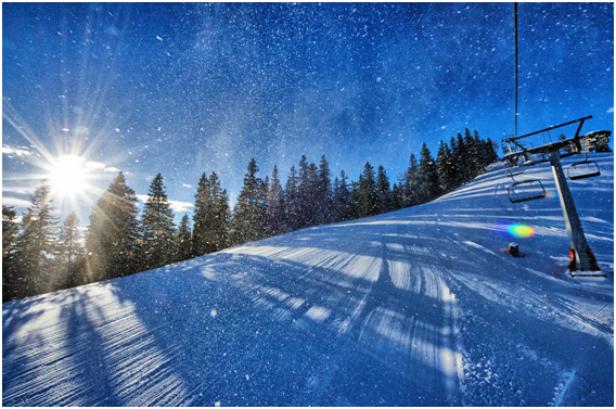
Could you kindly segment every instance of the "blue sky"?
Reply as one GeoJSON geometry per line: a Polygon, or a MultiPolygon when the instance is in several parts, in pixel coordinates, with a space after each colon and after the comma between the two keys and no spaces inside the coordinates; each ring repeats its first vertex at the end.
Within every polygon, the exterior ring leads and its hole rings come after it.
{"type": "MultiPolygon", "coordinates": [[[[392,179],[404,173],[409,154],[426,142],[435,151],[439,139],[447,139],[468,127],[496,140],[513,133],[513,21],[511,4],[461,4],[3,4],[3,203],[21,205],[41,177],[36,158],[59,155],[76,146],[98,175],[92,183],[104,190],[118,168],[128,172],[128,183],[140,194],[145,194],[152,176],[161,171],[177,210],[189,211],[199,174],[217,170],[232,199],[238,194],[248,160],[255,156],[264,176],[277,163],[285,179],[289,168],[304,153],[314,162],[325,153],[335,173],[343,169],[356,179],[365,160],[384,165],[392,179]]],[[[594,116],[587,129],[613,129],[613,4],[525,4],[520,4],[520,131],[529,131],[589,114],[594,116]]],[[[94,196],[74,203],[82,224],[86,224],[94,196]]]]}

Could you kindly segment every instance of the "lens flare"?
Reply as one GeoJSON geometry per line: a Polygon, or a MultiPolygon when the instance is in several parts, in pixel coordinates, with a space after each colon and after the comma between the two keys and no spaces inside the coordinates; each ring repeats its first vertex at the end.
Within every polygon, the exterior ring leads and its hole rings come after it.
{"type": "Polygon", "coordinates": [[[530,226],[522,224],[512,224],[507,227],[507,232],[512,236],[519,238],[528,238],[534,236],[536,232],[534,228],[530,226]]]}

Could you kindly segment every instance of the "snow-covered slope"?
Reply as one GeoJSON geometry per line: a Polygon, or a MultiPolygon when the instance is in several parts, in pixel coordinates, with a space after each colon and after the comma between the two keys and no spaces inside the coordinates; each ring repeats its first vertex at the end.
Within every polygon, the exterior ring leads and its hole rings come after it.
{"type": "Polygon", "coordinates": [[[507,198],[505,170],[494,171],[431,203],[374,217],[302,230],[141,274],[5,304],[3,308],[3,405],[444,405],[451,404],[500,405],[613,404],[613,155],[597,155],[603,176],[570,183],[589,239],[608,280],[573,280],[566,272],[568,244],[561,212],[547,164],[529,168],[525,174],[544,177],[551,195],[544,200],[512,205],[507,198]],[[510,223],[524,223],[536,228],[536,236],[517,240],[525,257],[513,259],[502,251],[512,239],[504,230],[510,223]]]}

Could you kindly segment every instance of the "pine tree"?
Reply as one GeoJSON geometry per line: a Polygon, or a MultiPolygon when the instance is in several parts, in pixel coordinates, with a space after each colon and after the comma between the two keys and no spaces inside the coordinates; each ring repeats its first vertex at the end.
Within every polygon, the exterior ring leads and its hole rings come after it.
{"type": "Polygon", "coordinates": [[[22,284],[17,266],[16,251],[17,253],[17,241],[19,234],[19,226],[17,222],[17,214],[13,208],[2,205],[2,282],[3,300],[7,301],[19,295],[22,284]]]}
{"type": "Polygon", "coordinates": [[[343,169],[340,173],[340,177],[335,179],[334,189],[333,210],[335,221],[347,220],[352,217],[351,210],[351,193],[348,188],[347,177],[343,169]]]}
{"type": "Polygon", "coordinates": [[[404,194],[403,189],[399,183],[394,183],[393,187],[392,188],[392,208],[396,210],[401,208],[404,207],[404,194]]]}
{"type": "Polygon", "coordinates": [[[197,192],[195,199],[195,210],[193,216],[193,227],[192,240],[193,256],[199,256],[208,253],[218,251],[230,245],[230,220],[231,218],[227,195],[226,191],[221,188],[220,181],[216,172],[212,172],[209,179],[204,172],[199,181],[197,192]]]}
{"type": "Polygon", "coordinates": [[[456,143],[455,145],[456,149],[453,153],[454,159],[455,157],[456,171],[459,176],[459,184],[464,183],[470,180],[469,175],[469,165],[467,156],[467,151],[465,142],[461,134],[458,132],[456,139],[456,143]]]}
{"type": "Polygon", "coordinates": [[[379,166],[377,172],[377,208],[379,213],[387,212],[393,208],[392,204],[392,200],[390,187],[390,183],[383,166],[379,166]]]}
{"type": "Polygon", "coordinates": [[[175,260],[180,261],[185,260],[191,258],[192,254],[192,242],[190,224],[188,215],[184,214],[181,219],[179,227],[176,236],[176,245],[175,243],[176,255],[175,260]]]}
{"type": "Polygon", "coordinates": [[[377,210],[377,195],[374,169],[370,163],[366,162],[364,169],[359,181],[359,207],[360,217],[376,214],[377,210]]]}
{"type": "Polygon", "coordinates": [[[231,217],[226,190],[222,189],[217,173],[213,171],[209,178],[208,187],[209,185],[209,199],[206,207],[205,228],[205,232],[206,250],[208,253],[218,251],[230,245],[230,221],[231,217]]]}
{"type": "Polygon", "coordinates": [[[118,277],[139,271],[142,266],[140,259],[142,241],[137,216],[137,201],[134,191],[127,185],[124,174],[120,172],[99,200],[91,213],[86,243],[88,254],[89,276],[87,281],[94,281],[102,279],[118,277]]]}
{"type": "Polygon", "coordinates": [[[258,219],[257,225],[259,228],[259,237],[262,238],[267,237],[270,235],[268,231],[267,222],[268,224],[267,214],[269,206],[269,178],[267,175],[264,179],[258,179],[257,203],[258,219]]]}
{"type": "Polygon", "coordinates": [[[498,160],[498,156],[493,142],[489,137],[484,143],[484,147],[483,149],[484,153],[483,164],[485,166],[487,166],[497,161],[498,160]]]}
{"type": "Polygon", "coordinates": [[[332,192],[330,174],[329,164],[326,159],[325,155],[322,155],[320,160],[318,172],[317,195],[313,200],[316,200],[317,206],[317,219],[320,224],[329,223],[332,219],[332,192]]]}
{"type": "Polygon", "coordinates": [[[263,209],[263,204],[259,203],[263,190],[263,183],[256,175],[258,168],[255,160],[251,159],[248,165],[243,186],[233,212],[233,243],[240,243],[261,239],[264,230],[262,213],[263,209]]]}
{"type": "Polygon", "coordinates": [[[436,168],[436,165],[429,149],[424,142],[421,149],[419,169],[417,189],[418,195],[421,201],[423,202],[431,200],[439,194],[439,187],[438,176],[436,168]]]}
{"type": "Polygon", "coordinates": [[[411,154],[409,160],[409,165],[406,172],[405,179],[405,205],[413,205],[418,203],[419,199],[417,191],[417,186],[419,171],[419,166],[416,158],[414,154],[411,154]]]}
{"type": "Polygon", "coordinates": [[[200,178],[198,184],[197,191],[195,195],[195,201],[193,217],[192,248],[192,256],[200,256],[206,253],[208,248],[207,239],[207,226],[208,208],[210,201],[210,190],[209,181],[206,173],[203,173],[200,178]]]}
{"type": "Polygon", "coordinates": [[[49,291],[57,284],[53,278],[52,261],[54,256],[56,243],[57,219],[53,214],[54,210],[51,199],[49,187],[45,181],[35,191],[32,198],[32,203],[22,221],[21,234],[17,243],[17,258],[19,262],[19,274],[23,281],[23,286],[18,296],[31,295],[49,291]]]}
{"type": "Polygon", "coordinates": [[[483,142],[480,138],[478,132],[475,130],[471,139],[471,149],[470,147],[473,174],[472,172],[472,179],[484,171],[486,165],[485,162],[485,146],[483,142]]]}
{"type": "Polygon", "coordinates": [[[298,191],[298,203],[299,207],[298,222],[298,227],[305,227],[310,225],[310,221],[312,214],[310,191],[310,177],[309,164],[305,155],[302,155],[300,159],[299,166],[298,191]]]}
{"type": "Polygon", "coordinates": [[[351,184],[351,195],[350,193],[351,198],[350,202],[348,215],[348,219],[352,219],[362,217],[361,203],[362,199],[361,194],[361,188],[360,186],[362,177],[360,175],[359,181],[352,181],[351,184]]]}
{"type": "Polygon", "coordinates": [[[57,265],[58,267],[57,276],[62,278],[62,287],[69,287],[81,284],[85,281],[83,275],[84,271],[84,252],[80,241],[79,222],[75,212],[71,212],[65,220],[61,229],[57,250],[57,265]]]}
{"type": "Polygon", "coordinates": [[[267,226],[266,228],[268,235],[276,235],[286,231],[285,222],[285,208],[284,193],[279,179],[277,166],[274,166],[268,195],[267,220],[267,226]]]}
{"type": "Polygon", "coordinates": [[[464,171],[465,177],[465,181],[470,181],[479,173],[478,152],[475,141],[469,129],[465,127],[464,133],[464,137],[463,141],[466,156],[465,157],[465,166],[464,171]]]}
{"type": "Polygon", "coordinates": [[[457,138],[453,137],[450,140],[449,148],[451,157],[451,166],[453,174],[454,175],[451,184],[453,188],[457,187],[463,183],[463,179],[462,170],[460,163],[460,150],[457,138]]]}
{"type": "Polygon", "coordinates": [[[319,186],[318,167],[313,163],[309,163],[304,155],[301,156],[299,167],[299,183],[298,187],[299,215],[299,227],[306,227],[314,225],[319,222],[319,208],[318,206],[319,186]]]}
{"type": "Polygon", "coordinates": [[[318,224],[320,219],[318,198],[319,196],[319,185],[318,168],[316,164],[311,162],[308,169],[309,178],[309,182],[307,190],[306,203],[307,207],[311,210],[306,214],[309,215],[308,220],[308,226],[312,226],[318,224]]]}
{"type": "Polygon", "coordinates": [[[336,176],[333,181],[332,190],[332,201],[331,216],[333,221],[335,222],[341,220],[340,214],[342,213],[339,210],[337,192],[339,191],[340,187],[340,179],[336,176]]]}
{"type": "Polygon", "coordinates": [[[446,143],[440,140],[436,163],[440,191],[445,192],[456,187],[456,180],[455,169],[453,163],[453,159],[451,151],[446,143]]]}
{"type": "Polygon", "coordinates": [[[217,197],[217,211],[219,224],[218,235],[218,240],[216,241],[217,251],[229,247],[231,244],[231,224],[232,216],[228,196],[226,189],[223,189],[217,197]]]}
{"type": "Polygon", "coordinates": [[[285,224],[288,230],[291,231],[298,229],[300,226],[299,219],[300,209],[299,202],[298,179],[296,168],[292,165],[285,187],[284,195],[285,209],[285,224]]]}
{"type": "Polygon", "coordinates": [[[149,191],[148,198],[144,206],[142,218],[143,238],[144,268],[147,269],[156,268],[174,261],[175,249],[175,231],[173,217],[173,213],[165,191],[163,176],[159,173],[154,178],[150,186],[149,191]]]}

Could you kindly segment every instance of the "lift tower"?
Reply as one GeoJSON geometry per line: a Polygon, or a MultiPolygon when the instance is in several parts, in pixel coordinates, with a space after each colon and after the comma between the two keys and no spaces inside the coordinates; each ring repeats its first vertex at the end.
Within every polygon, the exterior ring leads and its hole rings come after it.
{"type": "MultiPolygon", "coordinates": [[[[519,136],[515,136],[503,139],[503,143],[509,144],[510,152],[504,158],[517,166],[521,158],[525,158],[523,165],[533,164],[549,160],[558,194],[561,207],[569,240],[570,269],[572,276],[603,276],[593,253],[587,241],[560,159],[564,157],[582,153],[582,148],[580,132],[585,121],[593,117],[587,116],[578,119],[519,136]],[[532,147],[523,144],[521,140],[573,124],[578,124],[574,136],[570,138],[532,147]],[[535,155],[545,159],[529,163],[528,159],[530,155],[535,155]]],[[[576,179],[587,177],[597,176],[598,172],[594,170],[585,175],[577,174],[576,179]]],[[[545,196],[536,196],[531,198],[541,198],[545,196]]]]}

